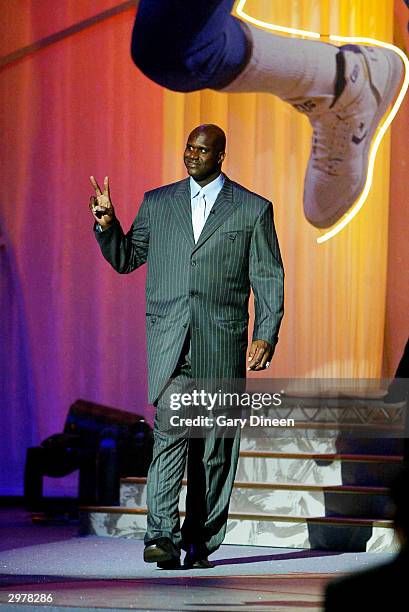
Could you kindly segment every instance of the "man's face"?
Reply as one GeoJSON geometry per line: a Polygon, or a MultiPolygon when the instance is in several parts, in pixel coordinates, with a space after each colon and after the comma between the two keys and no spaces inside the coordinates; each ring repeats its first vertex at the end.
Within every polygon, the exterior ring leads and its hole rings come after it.
{"type": "Polygon", "coordinates": [[[220,172],[222,162],[225,155],[223,151],[220,151],[220,147],[217,136],[210,130],[202,129],[200,130],[195,130],[189,135],[184,154],[184,162],[189,175],[198,182],[202,182],[216,175],[220,172]]]}

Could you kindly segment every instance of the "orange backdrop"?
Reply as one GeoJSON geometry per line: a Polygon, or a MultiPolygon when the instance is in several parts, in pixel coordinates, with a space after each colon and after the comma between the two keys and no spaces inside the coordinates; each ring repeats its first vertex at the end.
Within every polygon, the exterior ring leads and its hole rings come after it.
{"type": "MultiPolygon", "coordinates": [[[[2,302],[15,323],[3,346],[3,367],[13,366],[6,375],[14,381],[2,398],[12,418],[6,427],[12,432],[14,419],[34,419],[38,433],[13,438],[8,451],[14,469],[21,471],[22,451],[27,444],[61,430],[69,404],[80,397],[152,415],[146,408],[146,368],[144,318],[144,271],[138,271],[130,277],[117,275],[103,260],[91,231],[92,223],[87,206],[90,193],[88,175],[110,176],[114,204],[125,229],[131,224],[145,190],[183,177],[182,153],[187,132],[199,122],[218,122],[227,132],[228,146],[225,170],[230,177],[273,200],[278,233],[286,271],[286,314],[270,376],[376,377],[394,371],[408,332],[408,249],[402,222],[406,196],[408,103],[400,114],[393,130],[392,170],[394,179],[390,198],[390,132],[378,152],[373,189],[362,211],[340,235],[320,246],[315,242],[318,232],[305,221],[302,211],[303,176],[309,152],[311,130],[307,120],[273,96],[256,94],[229,95],[206,91],[184,95],[166,91],[147,80],[133,65],[128,50],[135,9],[129,9],[85,28],[2,68],[0,73],[1,129],[1,229],[4,237],[3,264],[12,267],[15,282],[8,285],[8,298],[2,302]],[[21,345],[24,349],[25,369],[21,367],[21,345]]],[[[272,2],[249,0],[245,10],[261,19],[327,33],[369,36],[392,42],[394,35],[393,0],[276,0],[272,2]]],[[[1,1],[1,52],[3,56],[122,3],[117,0],[65,0],[59,4],[29,0],[1,1]]]]}

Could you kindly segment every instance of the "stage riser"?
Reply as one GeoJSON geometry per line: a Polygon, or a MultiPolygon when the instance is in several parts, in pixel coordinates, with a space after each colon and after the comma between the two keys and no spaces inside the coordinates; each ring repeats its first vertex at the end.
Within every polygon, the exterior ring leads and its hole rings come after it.
{"type": "Polygon", "coordinates": [[[324,492],[324,504],[326,516],[331,517],[343,517],[385,519],[393,519],[393,510],[392,505],[387,495],[342,493],[324,492]]]}
{"type": "Polygon", "coordinates": [[[334,461],[327,465],[323,466],[318,465],[314,459],[298,459],[251,457],[240,457],[236,475],[236,480],[242,482],[261,482],[270,483],[279,482],[284,484],[289,483],[297,483],[301,482],[305,484],[336,485],[342,484],[341,475],[341,467],[340,462],[334,461]]]}
{"type": "MultiPolygon", "coordinates": [[[[392,528],[387,528],[357,525],[357,526],[330,524],[320,524],[312,523],[307,520],[298,522],[263,520],[243,520],[229,519],[224,543],[229,544],[252,545],[274,547],[313,549],[348,552],[395,552],[399,549],[392,528]]],[[[142,539],[146,529],[146,515],[140,514],[136,515],[123,513],[88,512],[82,514],[82,526],[81,530],[83,534],[105,536],[142,539]]]]}
{"type": "Polygon", "coordinates": [[[351,461],[341,461],[341,483],[344,485],[354,485],[380,487],[389,486],[397,475],[402,466],[401,462],[392,463],[351,461]]]}
{"type": "MultiPolygon", "coordinates": [[[[226,543],[235,544],[352,552],[391,552],[397,550],[391,521],[381,522],[390,517],[391,513],[386,490],[401,464],[402,440],[341,438],[334,435],[317,436],[311,430],[308,435],[289,437],[242,438],[240,459],[231,501],[226,543]],[[353,487],[380,487],[379,490],[354,489],[353,487]],[[349,485],[353,489],[324,490],[349,485]],[[256,483],[272,485],[255,487],[256,483]],[[307,489],[314,485],[319,488],[307,489]]],[[[90,508],[82,514],[82,533],[133,538],[143,538],[146,525],[146,485],[144,479],[123,479],[121,486],[121,508],[90,508]]],[[[186,485],[181,491],[180,508],[183,513],[185,507],[186,485]]]]}
{"type": "MultiPolygon", "coordinates": [[[[232,494],[229,508],[230,512],[247,513],[259,513],[275,515],[290,516],[322,517],[327,516],[387,519],[391,517],[391,510],[387,496],[370,493],[311,491],[295,490],[283,490],[249,489],[242,487],[234,487],[232,494]]],[[[121,491],[120,505],[129,508],[146,508],[146,484],[139,484],[122,482],[121,491]]],[[[185,510],[186,486],[183,484],[180,499],[180,510],[185,510]]]]}
{"type": "Polygon", "coordinates": [[[247,482],[264,482],[268,483],[279,482],[283,484],[299,483],[325,486],[348,485],[375,486],[387,486],[398,472],[401,463],[394,463],[352,460],[345,461],[339,459],[324,461],[319,459],[247,457],[240,457],[236,477],[236,481],[247,482]]]}
{"type": "Polygon", "coordinates": [[[262,437],[247,437],[244,432],[241,439],[241,450],[266,451],[288,453],[332,453],[358,455],[367,455],[392,456],[403,455],[403,438],[383,437],[368,437],[360,438],[358,432],[353,435],[338,434],[333,431],[305,430],[300,432],[295,431],[292,436],[280,437],[273,435],[262,437]]]}

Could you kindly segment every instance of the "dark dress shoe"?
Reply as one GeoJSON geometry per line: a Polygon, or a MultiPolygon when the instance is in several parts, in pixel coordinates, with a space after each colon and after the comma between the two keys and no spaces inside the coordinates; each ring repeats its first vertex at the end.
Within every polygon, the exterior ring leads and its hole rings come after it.
{"type": "Polygon", "coordinates": [[[180,569],[182,568],[179,557],[178,559],[175,559],[168,561],[157,562],[157,567],[161,569],[167,570],[180,569]]]}
{"type": "Polygon", "coordinates": [[[144,550],[144,561],[148,563],[158,563],[171,562],[180,564],[180,552],[169,538],[163,537],[147,543],[144,550]]]}
{"type": "Polygon", "coordinates": [[[199,558],[191,557],[187,554],[184,561],[184,569],[207,569],[215,567],[208,559],[207,557],[199,558]]]}

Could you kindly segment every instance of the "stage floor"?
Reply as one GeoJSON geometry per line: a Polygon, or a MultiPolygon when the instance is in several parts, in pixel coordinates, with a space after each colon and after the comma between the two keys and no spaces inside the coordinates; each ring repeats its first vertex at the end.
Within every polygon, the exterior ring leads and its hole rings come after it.
{"type": "Polygon", "coordinates": [[[322,608],[322,594],[325,583],[337,575],[373,565],[391,559],[393,554],[346,553],[245,546],[222,546],[211,558],[216,567],[205,570],[158,570],[155,565],[147,565],[142,561],[143,542],[139,540],[94,536],[78,537],[75,525],[47,526],[33,525],[28,514],[20,509],[10,509],[0,511],[0,571],[1,575],[0,606],[10,610],[26,609],[69,610],[131,610],[179,612],[190,611],[213,612],[226,611],[275,612],[305,610],[319,612],[322,608]],[[27,594],[24,601],[17,602],[13,594],[27,594]],[[41,594],[48,597],[49,603],[41,603],[41,594]]]}

